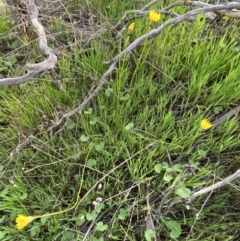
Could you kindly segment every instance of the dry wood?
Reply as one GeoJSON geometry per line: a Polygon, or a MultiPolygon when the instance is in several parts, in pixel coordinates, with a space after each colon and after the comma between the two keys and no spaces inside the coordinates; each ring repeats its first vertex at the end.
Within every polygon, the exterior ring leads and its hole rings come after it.
{"type": "Polygon", "coordinates": [[[29,72],[23,76],[17,77],[0,79],[0,86],[6,86],[11,85],[22,84],[32,79],[36,76],[50,69],[53,69],[56,65],[57,61],[57,57],[53,50],[48,46],[46,37],[45,32],[43,27],[38,20],[38,9],[36,5],[34,0],[29,0],[30,14],[30,21],[32,25],[36,31],[38,36],[39,44],[40,49],[44,52],[44,54],[48,55],[48,58],[43,61],[39,63],[33,64],[27,64],[28,69],[29,67],[29,72]]]}

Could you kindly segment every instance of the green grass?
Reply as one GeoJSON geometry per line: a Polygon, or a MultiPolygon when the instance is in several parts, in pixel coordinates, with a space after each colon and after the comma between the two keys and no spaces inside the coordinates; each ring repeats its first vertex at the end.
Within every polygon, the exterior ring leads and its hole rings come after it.
{"type": "MultiPolygon", "coordinates": [[[[218,27],[213,27],[199,17],[195,24],[184,22],[175,27],[165,29],[156,39],[144,42],[133,54],[126,55],[119,63],[98,95],[79,113],[71,117],[62,133],[55,135],[46,131],[53,122],[82,102],[90,89],[98,84],[101,77],[108,67],[104,62],[110,60],[127,45],[125,37],[115,42],[110,26],[116,24],[126,9],[140,9],[143,5],[137,6],[127,1],[94,1],[81,4],[82,9],[94,17],[92,22],[83,29],[80,24],[82,20],[75,16],[79,24],[75,25],[87,35],[77,35],[77,43],[74,39],[72,27],[67,18],[75,9],[71,3],[80,7],[80,1],[72,1],[64,3],[68,13],[64,9],[52,16],[48,26],[48,16],[43,16],[49,36],[50,46],[57,50],[61,58],[58,63],[61,83],[66,91],[62,92],[54,82],[52,74],[46,74],[20,86],[0,87],[0,107],[1,111],[0,124],[0,191],[0,239],[4,241],[13,240],[61,240],[100,240],[145,240],[146,230],[147,200],[149,199],[152,217],[156,222],[156,212],[163,197],[172,189],[162,208],[163,211],[172,199],[206,187],[235,172],[239,165],[239,124],[236,116],[217,128],[205,133],[199,132],[200,122],[203,118],[214,119],[239,104],[239,40],[235,26],[239,23],[222,20],[218,27]],[[39,215],[63,210],[73,206],[77,199],[78,190],[80,200],[75,208],[68,212],[50,217],[36,220],[20,231],[15,228],[15,219],[18,214],[39,215]],[[193,175],[178,183],[180,176],[192,172],[181,164],[194,164],[193,175]],[[91,32],[95,26],[103,26],[98,33],[91,32]],[[24,144],[19,151],[11,154],[19,144],[24,144]],[[190,152],[184,159],[177,159],[186,151],[190,152]],[[201,143],[196,150],[190,151],[196,142],[201,143]],[[98,206],[93,205],[99,197],[103,200],[98,206]]],[[[166,217],[161,216],[156,228],[157,240],[219,240],[224,241],[239,237],[239,181],[235,181],[233,185],[226,186],[212,193],[199,197],[190,204],[187,210],[185,202],[172,207],[166,217]]],[[[1,75],[21,75],[24,71],[22,67],[26,61],[31,62],[38,61],[40,54],[33,40],[21,47],[27,39],[19,35],[17,39],[5,35],[0,38],[12,47],[12,51],[0,52],[1,75]],[[11,61],[15,55],[17,61],[11,61]]],[[[135,28],[130,38],[130,42],[151,29],[146,16],[136,20],[135,28]]],[[[164,17],[157,25],[162,23],[168,17],[164,17]]],[[[181,12],[185,8],[177,8],[181,12]]]]}

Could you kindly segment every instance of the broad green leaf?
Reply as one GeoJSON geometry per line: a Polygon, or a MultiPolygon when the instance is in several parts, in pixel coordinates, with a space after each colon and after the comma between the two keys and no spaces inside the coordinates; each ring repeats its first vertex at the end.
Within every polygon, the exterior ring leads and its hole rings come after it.
{"type": "Polygon", "coordinates": [[[124,101],[129,99],[130,97],[130,95],[128,94],[125,95],[120,97],[121,98],[119,99],[124,101]]]}
{"type": "Polygon", "coordinates": [[[103,232],[103,231],[107,230],[108,226],[108,225],[102,223],[104,222],[98,222],[96,225],[96,230],[103,232]]]}
{"type": "Polygon", "coordinates": [[[130,123],[125,126],[125,130],[127,131],[133,128],[134,127],[134,123],[132,122],[130,123]]]}
{"type": "Polygon", "coordinates": [[[207,156],[207,152],[205,150],[199,149],[198,151],[198,155],[201,157],[206,157],[207,156]]]}
{"type": "Polygon", "coordinates": [[[80,136],[80,141],[83,142],[87,142],[89,139],[89,137],[83,134],[83,135],[80,136]]]}
{"type": "Polygon", "coordinates": [[[105,143],[104,142],[100,142],[100,143],[95,145],[95,150],[100,151],[102,151],[104,149],[105,143]]]}
{"type": "Polygon", "coordinates": [[[60,241],[69,241],[73,239],[75,234],[74,233],[74,232],[69,231],[65,231],[63,234],[63,235],[60,241]]]}
{"type": "Polygon", "coordinates": [[[86,219],[89,221],[91,221],[95,219],[96,215],[96,211],[94,209],[91,213],[87,213],[86,215],[86,219]]]}
{"type": "Polygon", "coordinates": [[[223,111],[223,107],[221,106],[218,106],[214,107],[214,113],[217,114],[221,113],[223,111]]]}
{"type": "Polygon", "coordinates": [[[126,209],[122,208],[119,210],[118,218],[121,220],[125,220],[126,219],[126,215],[127,215],[126,209]]]}
{"type": "Polygon", "coordinates": [[[96,165],[97,163],[98,162],[94,159],[89,159],[87,162],[87,166],[90,167],[92,167],[96,165]]]}
{"type": "Polygon", "coordinates": [[[80,226],[85,222],[85,215],[83,214],[79,214],[77,218],[77,225],[80,226]]]}
{"type": "Polygon", "coordinates": [[[162,164],[158,163],[160,164],[156,164],[154,167],[155,172],[160,173],[161,173],[162,168],[162,164]]]}
{"type": "Polygon", "coordinates": [[[43,224],[47,223],[45,222],[50,218],[48,217],[42,217],[41,219],[41,223],[43,224]]]}
{"type": "Polygon", "coordinates": [[[1,240],[5,237],[6,233],[6,231],[0,231],[0,240],[1,240]]]}
{"type": "Polygon", "coordinates": [[[90,125],[95,125],[97,123],[98,119],[95,117],[94,117],[89,121],[90,125]]]}
{"type": "Polygon", "coordinates": [[[5,220],[5,216],[4,214],[1,218],[0,216],[0,223],[1,223],[5,220]]]}
{"type": "Polygon", "coordinates": [[[92,108],[87,109],[89,110],[84,111],[84,114],[88,115],[92,114],[93,110],[92,108]]]}
{"type": "Polygon", "coordinates": [[[40,227],[36,225],[37,226],[33,226],[30,231],[31,237],[33,237],[37,235],[40,231],[40,227]]]}
{"type": "Polygon", "coordinates": [[[171,230],[170,234],[171,238],[175,239],[179,237],[180,236],[182,231],[181,228],[180,224],[178,222],[171,220],[166,220],[164,221],[167,227],[171,230]]]}
{"type": "Polygon", "coordinates": [[[182,165],[180,164],[176,164],[173,166],[173,170],[177,172],[181,172],[182,170],[182,165]]]}
{"type": "Polygon", "coordinates": [[[170,182],[173,178],[173,176],[169,174],[165,174],[163,178],[165,180],[163,181],[170,182]]]}
{"type": "Polygon", "coordinates": [[[97,203],[99,204],[95,206],[94,209],[97,213],[101,211],[100,210],[104,208],[105,206],[105,204],[100,202],[101,203],[97,203]]]}
{"type": "Polygon", "coordinates": [[[20,197],[21,200],[25,200],[27,197],[28,196],[27,193],[23,193],[20,197]]]}
{"type": "Polygon", "coordinates": [[[169,168],[169,164],[167,162],[163,162],[161,163],[163,168],[165,169],[169,168]]]}
{"type": "Polygon", "coordinates": [[[191,195],[191,191],[188,187],[187,189],[183,183],[181,186],[176,188],[175,191],[175,193],[179,196],[183,198],[186,198],[190,196],[191,195]]]}
{"type": "Polygon", "coordinates": [[[72,121],[70,120],[68,120],[66,124],[67,129],[71,130],[71,129],[75,128],[76,124],[72,121]]]}
{"type": "Polygon", "coordinates": [[[144,234],[146,241],[152,241],[153,240],[155,235],[154,236],[154,231],[151,229],[146,229],[144,234]]]}
{"type": "Polygon", "coordinates": [[[108,97],[110,97],[112,95],[113,91],[113,89],[111,88],[107,88],[105,91],[105,95],[108,97]]]}
{"type": "MultiPolygon", "coordinates": [[[[102,237],[98,238],[94,237],[92,237],[92,241],[104,241],[104,238],[102,237]]],[[[111,238],[112,238],[112,237],[111,236],[111,238]]]]}

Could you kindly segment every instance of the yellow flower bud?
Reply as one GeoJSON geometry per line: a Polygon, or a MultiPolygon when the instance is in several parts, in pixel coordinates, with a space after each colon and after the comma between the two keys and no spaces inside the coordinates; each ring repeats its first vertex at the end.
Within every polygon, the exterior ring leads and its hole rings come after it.
{"type": "Polygon", "coordinates": [[[133,31],[135,26],[135,23],[133,21],[128,27],[128,31],[133,31]]]}
{"type": "Polygon", "coordinates": [[[156,10],[150,10],[149,14],[149,18],[152,23],[155,23],[160,20],[161,16],[161,14],[160,13],[155,11],[156,10]]]}
{"type": "Polygon", "coordinates": [[[200,125],[202,130],[207,130],[209,129],[214,125],[206,119],[204,119],[202,120],[200,125]]]}
{"type": "Polygon", "coordinates": [[[18,230],[21,230],[22,229],[27,225],[34,220],[34,217],[30,216],[18,215],[16,219],[16,226],[18,230]]]}

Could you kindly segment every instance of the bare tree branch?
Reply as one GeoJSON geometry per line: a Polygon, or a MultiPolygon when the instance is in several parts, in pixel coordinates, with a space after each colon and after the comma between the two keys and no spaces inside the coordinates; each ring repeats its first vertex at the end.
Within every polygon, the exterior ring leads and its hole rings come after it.
{"type": "Polygon", "coordinates": [[[186,199],[182,198],[176,198],[171,201],[168,206],[165,212],[164,211],[164,215],[167,215],[168,211],[169,213],[170,208],[177,204],[182,203],[184,202],[188,204],[189,203],[193,202],[197,197],[207,193],[212,192],[217,189],[218,189],[223,186],[230,183],[231,182],[236,179],[240,177],[240,169],[238,169],[235,173],[214,184],[200,190],[193,193],[190,197],[186,199]]]}
{"type": "Polygon", "coordinates": [[[39,41],[39,46],[42,51],[47,55],[48,55],[48,58],[41,62],[36,64],[27,64],[27,66],[30,70],[28,73],[22,76],[18,77],[0,79],[0,86],[22,84],[30,80],[39,74],[48,70],[54,68],[57,62],[57,57],[53,50],[47,45],[47,41],[46,37],[45,32],[42,25],[39,23],[38,18],[38,9],[36,5],[34,0],[29,0],[30,12],[30,21],[37,33],[39,41]]]}

